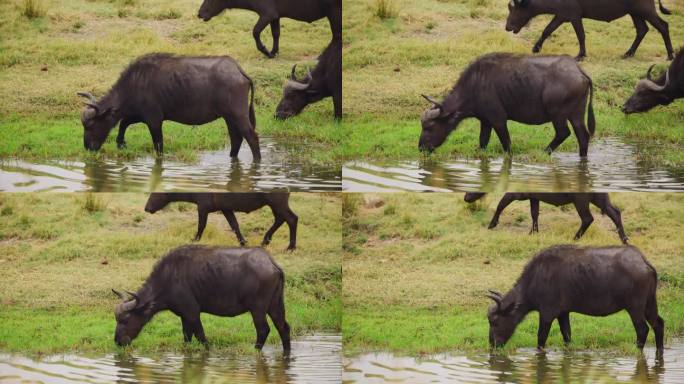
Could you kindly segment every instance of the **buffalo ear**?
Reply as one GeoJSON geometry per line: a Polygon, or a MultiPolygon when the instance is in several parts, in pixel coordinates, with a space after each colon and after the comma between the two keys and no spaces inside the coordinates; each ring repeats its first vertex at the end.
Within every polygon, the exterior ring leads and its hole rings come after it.
{"type": "Polygon", "coordinates": [[[501,315],[507,315],[511,312],[516,308],[518,307],[518,305],[515,301],[511,301],[511,302],[501,307],[499,311],[501,315]]]}

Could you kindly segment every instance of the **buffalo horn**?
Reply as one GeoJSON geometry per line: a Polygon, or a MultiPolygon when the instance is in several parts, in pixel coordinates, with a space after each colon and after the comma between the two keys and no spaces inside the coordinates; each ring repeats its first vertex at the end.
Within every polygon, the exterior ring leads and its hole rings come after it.
{"type": "Polygon", "coordinates": [[[89,102],[96,103],[97,103],[97,99],[89,92],[77,92],[77,95],[85,98],[89,100],[89,102]]]}
{"type": "Polygon", "coordinates": [[[291,80],[295,81],[297,80],[295,75],[296,67],[297,64],[294,64],[291,71],[290,78],[291,80]]]}
{"type": "Polygon", "coordinates": [[[491,293],[486,295],[485,296],[491,299],[496,302],[497,306],[497,310],[498,312],[501,308],[502,302],[501,296],[497,294],[496,295],[496,292],[489,291],[493,293],[491,293]]]}
{"type": "Polygon", "coordinates": [[[657,84],[650,76],[651,70],[653,66],[650,67],[648,71],[645,79],[643,79],[639,82],[638,86],[658,92],[662,91],[668,86],[669,82],[669,68],[666,74],[665,82],[662,86],[657,84]]]}
{"type": "Polygon", "coordinates": [[[286,87],[286,88],[290,88],[296,90],[305,90],[310,87],[308,83],[303,83],[296,81],[291,80],[287,82],[286,87]]]}
{"type": "Polygon", "coordinates": [[[443,108],[442,104],[438,102],[433,98],[424,94],[421,94],[422,97],[436,106],[441,111],[443,108]]]}
{"type": "Polygon", "coordinates": [[[112,289],[112,292],[120,298],[120,299],[125,300],[125,296],[120,292],[116,290],[112,289]]]}

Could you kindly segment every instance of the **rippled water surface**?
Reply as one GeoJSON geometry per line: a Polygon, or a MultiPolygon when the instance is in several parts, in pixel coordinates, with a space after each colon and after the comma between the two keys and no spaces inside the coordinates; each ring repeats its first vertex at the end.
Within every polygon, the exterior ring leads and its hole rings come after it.
{"type": "Polygon", "coordinates": [[[341,174],[339,166],[332,165],[323,167],[304,165],[292,159],[285,150],[279,149],[274,142],[266,138],[260,138],[262,160],[260,164],[253,163],[248,146],[243,145],[236,161],[231,161],[228,150],[200,152],[198,161],[192,164],[175,161],[164,161],[150,156],[129,161],[115,160],[63,161],[59,160],[36,163],[19,160],[0,160],[0,191],[30,192],[35,191],[76,191],[85,190],[106,192],[117,191],[173,191],[206,190],[229,191],[265,191],[281,188],[287,188],[292,191],[335,191],[341,189],[341,174]]]}
{"type": "Polygon", "coordinates": [[[576,152],[554,153],[552,164],[529,164],[514,161],[516,156],[494,159],[455,160],[446,162],[416,161],[403,161],[387,163],[352,162],[343,166],[343,190],[351,192],[414,191],[477,191],[490,192],[507,191],[511,192],[602,191],[684,191],[684,169],[675,170],[664,167],[653,167],[641,159],[643,149],[636,145],[626,144],[614,139],[598,139],[591,143],[587,160],[580,160],[576,152]]]}
{"type": "Polygon", "coordinates": [[[284,358],[279,345],[267,345],[261,354],[256,352],[241,356],[222,357],[209,351],[204,353],[197,352],[191,355],[163,355],[155,357],[109,355],[102,357],[86,357],[73,355],[48,357],[35,360],[20,356],[0,355],[0,383],[26,382],[43,383],[101,383],[124,382],[166,383],[177,382],[208,383],[340,383],[342,368],[341,353],[341,335],[315,335],[298,339],[292,343],[292,355],[288,358],[284,358]]]}
{"type": "Polygon", "coordinates": [[[667,345],[663,359],[655,359],[655,350],[646,348],[642,357],[619,357],[593,352],[580,352],[548,351],[540,354],[535,350],[519,350],[509,355],[484,355],[462,356],[444,354],[422,359],[395,356],[387,353],[367,354],[352,358],[345,358],[343,377],[344,383],[500,383],[616,383],[624,382],[641,383],[684,383],[684,341],[680,340],[671,345],[667,345]]]}

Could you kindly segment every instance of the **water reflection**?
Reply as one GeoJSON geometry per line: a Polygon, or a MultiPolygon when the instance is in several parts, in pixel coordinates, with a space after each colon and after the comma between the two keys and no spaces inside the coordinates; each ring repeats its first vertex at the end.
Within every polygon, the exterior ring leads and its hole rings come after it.
{"type": "Polygon", "coordinates": [[[294,191],[333,191],[341,189],[341,173],[338,165],[314,166],[300,163],[292,158],[284,149],[280,149],[269,138],[261,138],[262,163],[253,162],[248,147],[241,148],[237,159],[230,159],[228,150],[200,152],[197,163],[191,164],[151,157],[146,157],[128,161],[91,159],[84,162],[59,160],[36,163],[19,160],[5,160],[0,162],[0,191],[26,192],[41,191],[68,191],[89,190],[98,192],[215,190],[220,191],[265,191],[284,188],[294,191]]]}
{"type": "Polygon", "coordinates": [[[471,356],[460,356],[445,354],[422,359],[395,356],[387,353],[367,354],[344,360],[343,383],[417,383],[440,382],[471,383],[537,383],[582,382],[610,383],[617,382],[656,383],[684,383],[684,342],[679,340],[665,350],[664,358],[656,358],[654,349],[646,349],[642,356],[617,356],[607,353],[568,351],[549,351],[540,353],[534,349],[521,349],[509,355],[502,353],[486,354],[471,356]]]}
{"type": "Polygon", "coordinates": [[[350,162],[343,167],[343,190],[353,192],[425,191],[482,191],[486,192],[521,191],[549,192],[562,191],[684,191],[684,169],[676,170],[663,167],[654,167],[642,159],[641,153],[645,150],[635,145],[626,144],[614,139],[601,139],[592,143],[588,159],[580,159],[576,153],[554,152],[552,164],[528,164],[514,161],[515,157],[488,158],[439,162],[426,158],[416,161],[403,161],[381,164],[362,162],[350,162]]]}
{"type": "Polygon", "coordinates": [[[278,347],[265,346],[262,353],[255,352],[237,356],[220,356],[208,350],[185,355],[176,355],[168,354],[157,357],[134,356],[122,354],[107,355],[101,358],[90,358],[76,355],[56,356],[35,360],[18,356],[0,355],[0,383],[26,381],[48,383],[131,383],[136,382],[159,383],[193,382],[204,383],[339,383],[341,379],[341,335],[315,335],[302,338],[292,343],[292,355],[288,358],[284,357],[278,347]]]}

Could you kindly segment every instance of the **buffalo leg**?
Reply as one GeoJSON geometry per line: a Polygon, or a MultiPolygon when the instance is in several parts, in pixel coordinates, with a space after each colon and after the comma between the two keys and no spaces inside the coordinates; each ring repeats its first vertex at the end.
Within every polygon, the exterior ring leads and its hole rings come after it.
{"type": "Polygon", "coordinates": [[[254,129],[253,129],[249,120],[245,117],[239,126],[242,136],[244,137],[248,144],[252,153],[253,159],[254,161],[259,162],[261,158],[258,136],[254,129]]]}
{"type": "Polygon", "coordinates": [[[673,60],[673,50],[670,38],[668,24],[654,12],[646,17],[646,20],[660,33],[664,41],[668,56],[668,60],[673,60]]]}
{"type": "Polygon", "coordinates": [[[255,41],[257,49],[265,55],[270,58],[274,57],[266,48],[263,44],[260,38],[261,33],[266,26],[274,19],[272,18],[268,18],[262,15],[259,18],[253,29],[253,37],[255,41]]]}
{"type": "Polygon", "coordinates": [[[256,330],[257,336],[255,347],[256,349],[261,350],[263,347],[270,331],[270,328],[267,322],[266,317],[266,313],[262,311],[252,311],[253,322],[256,330]]]}
{"type": "Polygon", "coordinates": [[[282,291],[279,295],[275,295],[277,298],[272,302],[270,307],[268,313],[280,336],[283,347],[284,353],[289,353],[291,348],[290,341],[290,327],[285,318],[285,309],[282,297],[282,291]]]}
{"type": "Polygon", "coordinates": [[[564,120],[557,120],[553,122],[555,133],[554,137],[547,147],[545,151],[550,154],[571,134],[567,125],[567,121],[563,119],[564,120]]]}
{"type": "Polygon", "coordinates": [[[655,293],[653,293],[647,304],[645,317],[649,324],[653,329],[655,334],[655,338],[657,354],[663,355],[662,354],[664,347],[664,320],[658,314],[657,303],[655,293]]]}
{"type": "Polygon", "coordinates": [[[530,212],[532,220],[532,227],[530,231],[530,234],[537,232],[538,234],[538,228],[539,206],[539,200],[531,198],[530,201],[530,212]]]}
{"type": "Polygon", "coordinates": [[[494,129],[498,137],[505,152],[511,153],[511,142],[509,132],[507,128],[506,122],[505,121],[502,123],[494,125],[494,129]]]}
{"type": "Polygon", "coordinates": [[[634,26],[636,30],[636,35],[635,39],[633,43],[629,49],[623,56],[623,58],[633,57],[635,53],[644,37],[649,29],[646,23],[642,18],[638,16],[630,15],[632,19],[634,26]]]}
{"type": "Polygon", "coordinates": [[[574,238],[575,240],[579,240],[583,235],[587,229],[593,222],[593,217],[591,213],[589,208],[589,204],[583,201],[583,202],[576,203],[574,204],[578,214],[581,219],[581,225],[574,238]]]}
{"type": "Polygon", "coordinates": [[[647,338],[649,329],[645,319],[645,315],[641,309],[629,309],[628,311],[637,335],[637,346],[639,349],[643,349],[647,338]]]}
{"type": "Polygon", "coordinates": [[[571,339],[571,330],[570,325],[569,312],[564,312],[566,313],[563,313],[557,318],[562,336],[565,344],[566,344],[570,343],[571,339]]]}
{"type": "Polygon", "coordinates": [[[191,342],[193,333],[190,322],[184,318],[182,317],[181,316],[183,334],[184,336],[184,342],[188,343],[191,342]]]}
{"type": "MultiPolygon", "coordinates": [[[[573,129],[578,141],[579,147],[579,153],[580,157],[584,158],[588,155],[589,133],[583,119],[583,112],[579,112],[574,116],[572,117],[571,122],[573,129]]],[[[584,108],[585,103],[582,103],[580,107],[584,108]]]]}
{"type": "Polygon", "coordinates": [[[540,313],[539,321],[538,334],[538,338],[537,349],[543,349],[547,340],[548,336],[553,320],[553,318],[548,318],[540,313]]]}
{"type": "Polygon", "coordinates": [[[535,44],[532,51],[534,53],[538,53],[541,49],[544,42],[563,22],[559,16],[555,16],[546,27],[542,33],[539,39],[535,44]]]}
{"type": "Polygon", "coordinates": [[[127,120],[122,120],[119,126],[119,129],[118,134],[116,140],[117,146],[120,150],[121,149],[125,148],[126,145],[125,140],[125,133],[127,129],[127,128],[133,123],[127,120]]]}
{"type": "Polygon", "coordinates": [[[290,234],[289,241],[288,250],[292,250],[296,249],[296,236],[298,220],[298,216],[292,211],[288,208],[286,213],[285,220],[287,223],[289,230],[289,236],[290,234]]]}
{"type": "Polygon", "coordinates": [[[334,114],[334,118],[338,120],[342,118],[342,90],[340,85],[339,89],[335,90],[332,95],[333,100],[334,114]]]}
{"type": "Polygon", "coordinates": [[[278,18],[270,22],[270,24],[273,42],[273,46],[271,51],[270,53],[270,57],[275,57],[277,54],[279,50],[280,23],[280,19],[278,18]]]}
{"type": "Polygon", "coordinates": [[[262,246],[266,246],[266,245],[270,244],[273,235],[285,221],[284,217],[280,215],[276,215],[274,212],[275,218],[274,224],[269,228],[269,229],[264,236],[263,240],[262,241],[262,246]]]}
{"type": "Polygon", "coordinates": [[[618,234],[623,244],[627,244],[628,238],[625,233],[622,223],[621,218],[621,213],[619,209],[615,207],[611,204],[607,195],[603,198],[597,199],[598,201],[594,204],[600,209],[607,214],[617,228],[618,234]]]}
{"type": "Polygon", "coordinates": [[[239,129],[235,125],[231,125],[228,119],[224,119],[227,125],[228,132],[230,140],[231,145],[230,150],[230,157],[234,158],[237,157],[242,143],[243,142],[243,138],[241,134],[239,129]]]}
{"type": "Polygon", "coordinates": [[[196,235],[194,239],[194,241],[198,241],[201,239],[202,235],[207,223],[208,215],[208,210],[198,207],[198,226],[196,235]]]}
{"type": "Polygon", "coordinates": [[[581,18],[571,22],[574,29],[579,43],[580,49],[579,53],[576,57],[576,60],[581,60],[586,57],[585,40],[585,33],[583,28],[583,24],[581,18]]]}
{"type": "Polygon", "coordinates": [[[479,141],[480,149],[484,150],[487,147],[490,140],[492,130],[492,126],[486,122],[482,120],[480,122],[480,136],[479,141]]]}
{"type": "Polygon", "coordinates": [[[246,246],[246,241],[240,232],[239,225],[233,211],[229,210],[222,210],[223,214],[237,238],[241,246],[246,246]]]}
{"type": "Polygon", "coordinates": [[[494,229],[498,224],[499,218],[504,209],[511,203],[516,199],[510,193],[506,193],[499,203],[495,212],[495,213],[490,222],[488,229],[494,229]]]}
{"type": "Polygon", "coordinates": [[[162,124],[160,120],[159,122],[147,123],[150,134],[151,134],[154,148],[157,155],[160,156],[163,154],[163,143],[162,124]]]}
{"type": "Polygon", "coordinates": [[[192,332],[197,339],[199,341],[206,346],[208,346],[208,342],[205,336],[203,328],[199,314],[197,314],[196,318],[190,319],[188,323],[189,327],[192,329],[192,332]]]}

